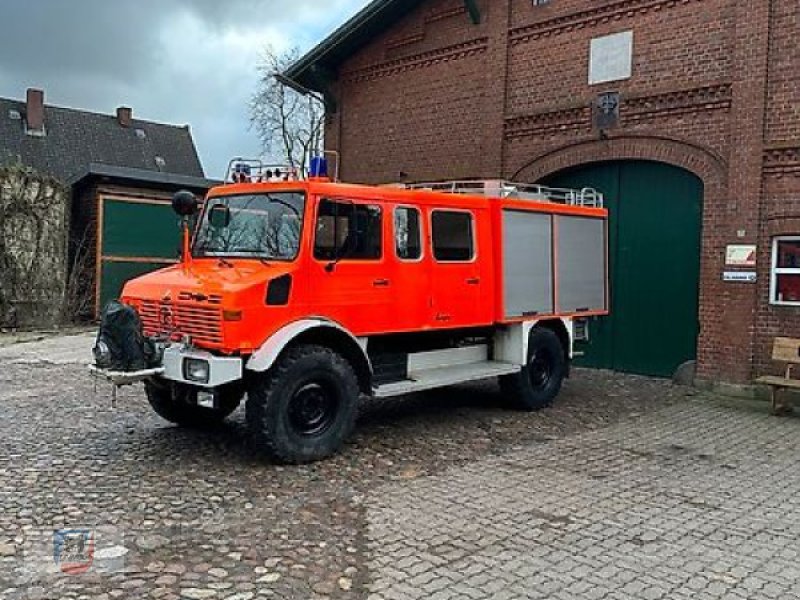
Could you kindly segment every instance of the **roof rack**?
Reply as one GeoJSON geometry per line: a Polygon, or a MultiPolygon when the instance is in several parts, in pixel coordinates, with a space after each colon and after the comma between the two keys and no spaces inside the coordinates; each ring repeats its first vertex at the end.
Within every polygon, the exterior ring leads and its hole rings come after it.
{"type": "Polygon", "coordinates": [[[280,164],[267,164],[259,159],[251,159],[238,157],[232,159],[228,165],[224,180],[225,183],[254,183],[288,181],[293,181],[298,179],[298,172],[296,168],[290,165],[280,164]]]}
{"type": "Polygon", "coordinates": [[[312,178],[319,177],[328,178],[328,168],[329,156],[335,160],[335,168],[333,174],[333,182],[339,182],[339,153],[335,151],[323,151],[310,154],[308,169],[302,169],[288,164],[264,163],[261,159],[237,157],[230,160],[223,180],[226,184],[235,183],[267,183],[287,181],[296,181],[304,179],[308,176],[312,178]],[[316,169],[322,172],[316,173],[306,171],[312,171],[316,160],[316,169]]]}
{"type": "Polygon", "coordinates": [[[557,188],[533,184],[518,183],[502,180],[462,180],[431,183],[404,184],[405,189],[428,190],[449,193],[480,195],[497,198],[526,200],[544,202],[550,202],[569,205],[596,208],[604,208],[604,198],[603,194],[590,187],[579,189],[557,188]]]}

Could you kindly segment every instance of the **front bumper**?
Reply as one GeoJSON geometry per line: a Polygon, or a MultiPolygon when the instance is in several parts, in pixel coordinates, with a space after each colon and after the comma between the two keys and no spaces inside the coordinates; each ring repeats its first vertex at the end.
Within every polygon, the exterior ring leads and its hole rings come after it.
{"type": "Polygon", "coordinates": [[[173,381],[205,388],[215,388],[232,382],[241,380],[243,375],[243,359],[235,357],[220,357],[209,352],[200,350],[180,344],[176,344],[164,348],[162,364],[164,371],[161,377],[173,381]],[[190,359],[208,362],[208,381],[204,382],[188,379],[186,375],[185,362],[190,359]]]}
{"type": "Polygon", "coordinates": [[[145,380],[151,377],[163,375],[164,371],[163,367],[147,369],[139,371],[126,372],[124,371],[114,371],[100,368],[95,365],[90,365],[89,368],[91,375],[99,379],[105,379],[115,385],[120,386],[131,385],[145,380]]]}
{"type": "Polygon", "coordinates": [[[244,362],[241,358],[231,357],[221,357],[205,351],[181,344],[174,344],[164,347],[161,366],[144,370],[131,372],[120,372],[101,369],[95,366],[90,366],[90,372],[96,377],[103,378],[118,386],[131,384],[143,381],[152,377],[161,377],[168,380],[208,389],[216,388],[228,383],[241,380],[243,375],[244,362]],[[203,361],[208,363],[208,381],[198,381],[187,378],[185,365],[187,360],[203,361]]]}

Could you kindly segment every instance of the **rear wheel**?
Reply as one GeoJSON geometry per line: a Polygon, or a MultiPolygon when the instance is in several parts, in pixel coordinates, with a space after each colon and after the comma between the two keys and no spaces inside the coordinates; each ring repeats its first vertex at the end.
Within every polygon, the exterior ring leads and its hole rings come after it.
{"type": "Polygon", "coordinates": [[[157,414],[168,421],[182,426],[203,428],[217,425],[230,415],[239,405],[244,394],[244,389],[241,383],[228,384],[215,390],[215,404],[214,408],[198,405],[198,389],[190,386],[158,379],[152,379],[145,382],[145,388],[148,399],[152,407],[157,414]]]}
{"type": "Polygon", "coordinates": [[[500,377],[501,393],[517,408],[529,411],[537,410],[550,405],[559,393],[566,371],[567,366],[565,349],[556,333],[549,329],[535,328],[530,332],[528,351],[528,362],[519,373],[500,377]]]}
{"type": "Polygon", "coordinates": [[[302,463],[326,458],[338,450],[352,430],[356,419],[359,390],[356,376],[349,362],[329,348],[312,345],[302,345],[288,350],[268,372],[252,378],[248,391],[246,410],[247,423],[255,446],[273,459],[287,463],[302,463]]]}

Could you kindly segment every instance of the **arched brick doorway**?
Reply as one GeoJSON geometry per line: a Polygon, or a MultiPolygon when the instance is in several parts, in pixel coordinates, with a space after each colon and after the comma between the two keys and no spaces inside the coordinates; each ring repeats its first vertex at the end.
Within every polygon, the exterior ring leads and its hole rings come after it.
{"type": "MultiPolygon", "coordinates": [[[[607,139],[586,139],[553,149],[519,166],[509,168],[509,176],[518,181],[556,181],[555,176],[579,168],[600,163],[639,161],[677,167],[687,182],[701,183],[702,192],[700,226],[701,230],[714,232],[720,228],[717,208],[727,203],[727,165],[724,159],[712,150],[680,139],[634,134],[627,134],[607,139]]],[[[719,333],[722,329],[721,315],[714,308],[715,299],[718,295],[719,272],[722,267],[720,256],[724,256],[724,241],[712,235],[703,236],[699,258],[700,274],[699,298],[694,308],[698,306],[702,321],[697,345],[698,373],[702,377],[710,375],[718,358],[719,333]]],[[[666,374],[668,368],[662,365],[661,374],[666,374]]],[[[669,189],[669,182],[662,187],[669,189]]]]}

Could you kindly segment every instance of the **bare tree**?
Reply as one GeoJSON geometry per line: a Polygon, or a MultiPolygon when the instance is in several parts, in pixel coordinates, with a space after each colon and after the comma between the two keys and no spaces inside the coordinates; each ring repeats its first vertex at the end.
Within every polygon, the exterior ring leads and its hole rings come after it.
{"type": "Polygon", "coordinates": [[[305,175],[311,157],[322,149],[324,125],[324,109],[318,99],[311,96],[304,96],[276,81],[274,77],[274,73],[282,73],[301,56],[298,47],[279,54],[271,45],[264,49],[258,68],[259,82],[257,90],[251,98],[250,107],[251,123],[256,130],[261,141],[264,154],[268,159],[283,163],[284,161],[305,175]]]}
{"type": "Polygon", "coordinates": [[[94,275],[92,271],[93,253],[89,238],[89,228],[85,227],[80,236],[70,236],[68,252],[68,267],[65,294],[61,318],[62,323],[76,323],[90,319],[94,316],[95,289],[94,275]]]}

